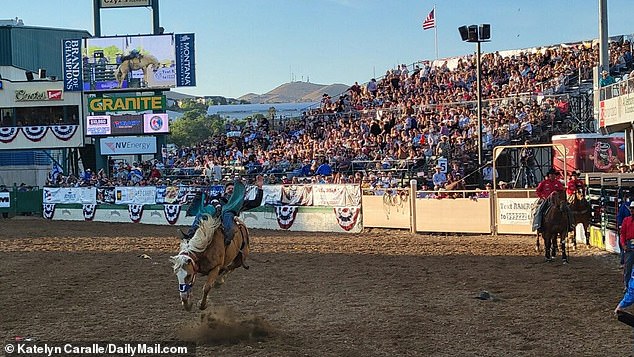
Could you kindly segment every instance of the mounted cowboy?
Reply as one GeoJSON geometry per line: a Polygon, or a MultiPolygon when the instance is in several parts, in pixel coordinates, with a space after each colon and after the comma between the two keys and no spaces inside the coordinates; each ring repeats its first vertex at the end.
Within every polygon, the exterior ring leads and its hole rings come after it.
{"type": "Polygon", "coordinates": [[[242,211],[246,211],[260,206],[263,198],[263,177],[259,174],[256,179],[257,192],[255,198],[251,200],[244,200],[245,190],[244,185],[240,182],[231,182],[226,184],[224,194],[218,197],[212,197],[210,204],[203,206],[205,202],[204,195],[197,196],[192,203],[187,211],[188,215],[196,215],[193,223],[187,233],[180,232],[182,235],[182,239],[189,239],[193,237],[200,224],[200,221],[205,214],[210,214],[214,216],[221,216],[225,241],[225,245],[229,245],[234,235],[236,226],[235,219],[242,211]]]}
{"type": "MultiPolygon", "coordinates": [[[[548,197],[554,192],[563,192],[565,189],[563,183],[558,179],[559,173],[556,169],[552,168],[547,173],[547,177],[541,182],[539,184],[536,190],[536,193],[539,198],[538,207],[534,216],[532,231],[542,232],[542,223],[544,214],[548,208],[548,197]]],[[[573,224],[574,220],[572,213],[568,207],[565,208],[568,217],[568,221],[567,223],[569,226],[573,224]]],[[[570,231],[574,230],[574,227],[570,227],[570,231]]]]}
{"type": "Polygon", "coordinates": [[[566,191],[568,198],[569,203],[573,199],[577,192],[577,190],[582,189],[581,193],[585,196],[585,185],[584,181],[580,179],[580,171],[576,170],[570,173],[570,177],[566,185],[566,191]]]}

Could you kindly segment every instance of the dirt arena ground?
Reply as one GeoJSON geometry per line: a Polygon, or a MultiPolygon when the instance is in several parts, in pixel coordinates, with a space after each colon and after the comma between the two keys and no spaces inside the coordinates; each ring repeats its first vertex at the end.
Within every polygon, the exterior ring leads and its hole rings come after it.
{"type": "MultiPolygon", "coordinates": [[[[41,219],[0,219],[0,336],[4,341],[27,335],[41,341],[146,341],[197,340],[199,356],[625,356],[631,354],[632,330],[614,319],[612,311],[622,296],[617,256],[586,247],[571,253],[571,264],[547,263],[533,249],[533,237],[519,236],[474,236],[414,235],[401,231],[374,230],[353,235],[252,230],[252,269],[235,271],[221,288],[213,290],[207,311],[184,312],[180,306],[177,282],[167,257],[177,253],[176,227],[129,224],[48,221],[41,219]],[[475,299],[485,289],[492,295],[491,301],[475,299]],[[139,258],[140,253],[149,255],[152,259],[139,258]]],[[[195,287],[196,298],[200,298],[201,277],[195,287]]]]}

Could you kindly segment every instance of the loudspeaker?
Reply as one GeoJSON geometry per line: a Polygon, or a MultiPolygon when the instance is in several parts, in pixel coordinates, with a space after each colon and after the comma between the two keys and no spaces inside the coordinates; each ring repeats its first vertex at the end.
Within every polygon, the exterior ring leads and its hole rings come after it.
{"type": "Polygon", "coordinates": [[[490,38],[490,24],[481,24],[479,28],[479,39],[482,40],[489,40],[490,38]]]}
{"type": "Polygon", "coordinates": [[[460,34],[463,42],[468,40],[468,31],[467,26],[462,26],[458,28],[460,34]]]}
{"type": "Polygon", "coordinates": [[[46,78],[46,69],[39,69],[38,72],[39,78],[42,79],[46,78]]]}
{"type": "Polygon", "coordinates": [[[33,72],[29,71],[27,71],[26,70],[25,75],[27,79],[27,81],[33,81],[34,79],[34,77],[33,72]]]}
{"type": "Polygon", "coordinates": [[[476,42],[479,40],[478,35],[478,26],[476,25],[470,25],[468,28],[468,41],[471,42],[476,42]]]}

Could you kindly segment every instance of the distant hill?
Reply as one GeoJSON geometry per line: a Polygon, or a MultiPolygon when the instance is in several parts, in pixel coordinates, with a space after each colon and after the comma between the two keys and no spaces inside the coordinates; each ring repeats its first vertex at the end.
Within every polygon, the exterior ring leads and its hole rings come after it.
{"type": "Polygon", "coordinates": [[[340,95],[351,86],[343,84],[337,84],[325,85],[298,81],[283,84],[264,94],[260,95],[252,93],[246,94],[236,99],[248,101],[252,103],[277,103],[300,102],[311,102],[320,101],[324,93],[334,97],[340,95]]]}

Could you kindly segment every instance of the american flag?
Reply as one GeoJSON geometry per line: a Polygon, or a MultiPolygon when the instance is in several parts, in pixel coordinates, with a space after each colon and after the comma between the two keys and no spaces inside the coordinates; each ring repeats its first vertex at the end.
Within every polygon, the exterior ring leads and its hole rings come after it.
{"type": "Polygon", "coordinates": [[[423,22],[422,25],[422,26],[424,30],[431,29],[435,27],[435,17],[434,13],[435,9],[432,9],[431,11],[423,22]]]}

